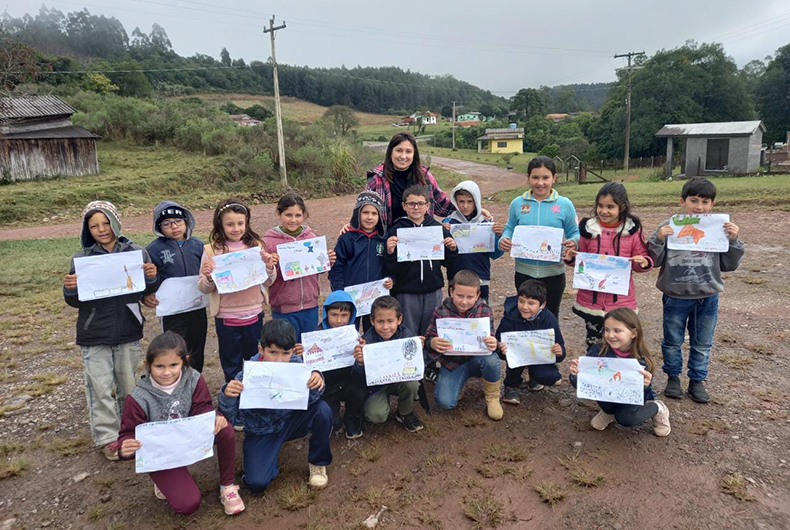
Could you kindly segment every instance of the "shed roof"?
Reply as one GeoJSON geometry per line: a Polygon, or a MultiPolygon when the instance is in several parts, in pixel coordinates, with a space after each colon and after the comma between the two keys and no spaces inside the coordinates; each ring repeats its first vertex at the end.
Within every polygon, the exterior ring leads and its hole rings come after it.
{"type": "Polygon", "coordinates": [[[92,138],[99,139],[102,137],[95,134],[80,126],[73,125],[71,126],[38,130],[33,131],[13,133],[4,135],[0,135],[0,142],[6,140],[35,139],[61,139],[84,138],[92,138]]]}
{"type": "Polygon", "coordinates": [[[72,115],[77,111],[56,96],[46,95],[47,96],[17,97],[0,98],[0,120],[28,118],[35,118],[51,116],[72,115]]]}
{"type": "Polygon", "coordinates": [[[668,124],[663,126],[655,135],[659,137],[706,136],[704,137],[717,136],[749,136],[761,128],[763,132],[766,132],[766,128],[760,119],[755,121],[725,122],[699,123],[681,124],[668,124]]]}

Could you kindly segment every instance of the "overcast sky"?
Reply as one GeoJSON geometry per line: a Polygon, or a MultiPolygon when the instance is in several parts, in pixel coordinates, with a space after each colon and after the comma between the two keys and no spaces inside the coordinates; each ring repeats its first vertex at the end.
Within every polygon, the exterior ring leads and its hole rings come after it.
{"type": "MultiPolygon", "coordinates": [[[[312,0],[264,1],[240,0],[48,0],[45,5],[67,12],[86,8],[92,13],[118,17],[130,34],[136,25],[148,33],[154,21],[165,27],[176,52],[186,56],[201,53],[218,57],[223,45],[234,58],[266,60],[270,55],[269,39],[261,30],[273,12],[288,28],[276,33],[278,62],[316,67],[395,66],[432,75],[449,74],[506,97],[523,87],[614,80],[616,68],[623,66],[626,60],[611,58],[616,53],[643,50],[649,54],[681,45],[688,39],[721,42],[740,67],[751,59],[762,59],[790,41],[790,2],[783,0],[749,2],[742,0],[558,0],[537,2],[520,0],[477,1],[467,0],[439,1],[312,0]]],[[[15,17],[39,11],[42,1],[6,0],[8,12],[15,17]]]]}

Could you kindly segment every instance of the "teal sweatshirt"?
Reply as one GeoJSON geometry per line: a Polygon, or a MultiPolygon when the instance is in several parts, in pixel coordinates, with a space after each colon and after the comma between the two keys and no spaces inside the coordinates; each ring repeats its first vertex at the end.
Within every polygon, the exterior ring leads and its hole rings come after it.
{"type": "MultiPolygon", "coordinates": [[[[555,188],[551,190],[550,196],[541,201],[534,199],[530,190],[515,198],[510,204],[507,223],[501,238],[512,238],[515,227],[521,225],[553,227],[563,229],[565,239],[570,239],[578,243],[580,234],[574,204],[567,198],[559,195],[555,188]]],[[[559,275],[565,273],[565,265],[561,262],[555,263],[535,260],[521,259],[516,259],[516,272],[536,278],[542,278],[559,275]]]]}

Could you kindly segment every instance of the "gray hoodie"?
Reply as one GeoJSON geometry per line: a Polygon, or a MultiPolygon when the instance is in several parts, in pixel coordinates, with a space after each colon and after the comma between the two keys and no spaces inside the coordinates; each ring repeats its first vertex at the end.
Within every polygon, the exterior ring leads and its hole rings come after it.
{"type": "Polygon", "coordinates": [[[668,296],[681,299],[699,299],[708,297],[723,291],[724,287],[721,273],[736,270],[745,251],[745,244],[738,239],[730,241],[728,252],[719,253],[668,249],[666,239],[662,242],[658,237],[658,230],[671,221],[667,220],[654,231],[648,242],[648,250],[654,261],[654,267],[660,267],[656,287],[668,296]]]}

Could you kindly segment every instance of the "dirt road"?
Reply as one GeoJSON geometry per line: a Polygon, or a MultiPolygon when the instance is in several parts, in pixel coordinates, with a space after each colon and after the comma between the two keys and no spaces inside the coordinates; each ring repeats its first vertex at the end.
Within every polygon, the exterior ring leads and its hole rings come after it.
{"type": "MultiPolygon", "coordinates": [[[[584,529],[689,528],[700,529],[790,529],[790,473],[788,465],[790,377],[790,314],[787,310],[790,218],[777,212],[731,211],[749,248],[738,272],[726,274],[708,384],[714,399],[709,405],[668,400],[673,431],[667,439],[654,437],[649,423],[632,430],[613,426],[600,433],[588,425],[596,411],[577,399],[568,383],[536,393],[522,392],[521,406],[506,406],[504,419],[496,424],[485,417],[480,380],[472,379],[456,411],[422,415],[427,428],[414,436],[393,423],[367,427],[363,438],[350,442],[340,433],[334,437],[329,487],[316,495],[303,488],[307,472],[305,440],[288,443],[280,455],[281,474],[264,495],[254,496],[242,489],[248,511],[232,520],[223,515],[216,496],[217,466],[211,459],[190,468],[204,496],[200,510],[189,519],[173,516],[165,503],[154,499],[150,478],[135,474],[132,463],[110,463],[85,444],[88,431],[79,354],[71,343],[76,312],[69,308],[31,318],[24,345],[16,337],[0,337],[0,350],[27,355],[29,360],[6,363],[7,380],[0,388],[0,406],[37,375],[55,370],[68,381],[51,392],[27,401],[25,414],[0,416],[3,443],[21,443],[28,466],[25,475],[0,481],[0,520],[16,518],[18,526],[60,528],[261,528],[351,529],[386,504],[379,528],[471,528],[476,517],[480,528],[534,529],[584,529]],[[724,479],[734,473],[745,477],[748,500],[739,500],[723,491],[724,479]],[[554,485],[562,492],[553,508],[544,503],[535,488],[554,485]],[[83,440],[74,451],[59,449],[58,440],[83,440]]],[[[637,294],[648,343],[660,367],[661,301],[652,272],[636,276],[637,294]]],[[[331,241],[351,212],[353,196],[309,201],[311,227],[331,241]]],[[[496,190],[523,185],[523,176],[479,164],[434,158],[433,163],[476,176],[486,196],[496,190]]],[[[583,354],[584,325],[571,311],[574,293],[568,288],[559,318],[570,358],[583,354]]],[[[491,304],[499,321],[504,297],[513,293],[513,260],[506,256],[494,262],[491,304]]],[[[77,235],[75,224],[0,233],[0,239],[77,235]]],[[[221,383],[214,329],[210,329],[205,377],[215,395],[221,383]]],[[[674,211],[669,207],[664,211],[640,212],[648,232],[674,211]]],[[[254,209],[256,228],[274,225],[272,205],[254,209]]],[[[126,231],[148,231],[148,217],[125,220],[126,231]]],[[[158,321],[148,312],[146,338],[159,332],[158,321]]],[[[489,204],[496,218],[503,219],[507,204],[489,204]]],[[[663,389],[666,379],[659,369],[653,383],[657,392],[663,389]]],[[[207,228],[211,212],[198,212],[199,226],[207,228]]],[[[242,434],[237,434],[237,462],[240,469],[242,434]]]]}

